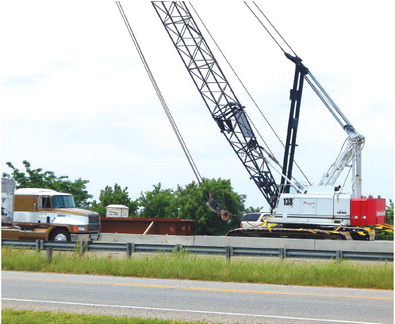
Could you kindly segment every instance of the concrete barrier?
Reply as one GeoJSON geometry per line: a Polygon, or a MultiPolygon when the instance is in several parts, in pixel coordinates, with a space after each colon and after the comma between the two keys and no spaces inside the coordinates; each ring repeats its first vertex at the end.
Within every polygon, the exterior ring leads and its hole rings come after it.
{"type": "Polygon", "coordinates": [[[325,240],[299,239],[265,238],[249,238],[237,237],[215,236],[197,236],[165,235],[120,234],[106,233],[101,233],[101,242],[108,242],[130,243],[141,244],[161,244],[193,246],[227,246],[251,248],[278,248],[295,249],[318,250],[340,250],[344,251],[393,253],[394,249],[394,241],[347,241],[325,240]]]}

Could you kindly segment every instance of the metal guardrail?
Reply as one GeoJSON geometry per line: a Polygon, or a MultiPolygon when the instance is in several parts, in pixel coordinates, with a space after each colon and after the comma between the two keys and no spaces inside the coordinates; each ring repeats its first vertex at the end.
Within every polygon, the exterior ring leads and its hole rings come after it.
{"type": "Polygon", "coordinates": [[[82,253],[89,251],[125,252],[129,258],[133,253],[144,252],[181,252],[214,255],[225,255],[228,260],[233,256],[245,256],[268,257],[291,258],[306,258],[329,259],[376,260],[382,260],[393,261],[393,253],[385,252],[368,252],[354,251],[332,250],[315,250],[299,249],[277,248],[253,248],[225,246],[220,247],[208,246],[192,246],[176,244],[177,245],[161,244],[145,244],[123,243],[85,242],[70,242],[66,243],[56,242],[45,242],[41,240],[31,241],[10,241],[2,240],[2,246],[40,250],[47,250],[52,255],[52,250],[75,251],[82,253]]]}

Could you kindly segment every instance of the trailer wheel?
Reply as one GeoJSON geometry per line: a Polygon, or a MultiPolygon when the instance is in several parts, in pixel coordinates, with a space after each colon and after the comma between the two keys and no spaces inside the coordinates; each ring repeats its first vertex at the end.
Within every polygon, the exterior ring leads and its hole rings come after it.
{"type": "Polygon", "coordinates": [[[71,238],[69,233],[67,229],[61,228],[56,228],[51,232],[50,239],[51,241],[62,242],[67,242],[71,241],[71,238]]]}

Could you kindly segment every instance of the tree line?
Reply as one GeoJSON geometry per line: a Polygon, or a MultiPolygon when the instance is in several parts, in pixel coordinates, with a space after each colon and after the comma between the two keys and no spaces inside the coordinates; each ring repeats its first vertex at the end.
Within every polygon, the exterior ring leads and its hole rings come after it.
{"type": "MultiPolygon", "coordinates": [[[[107,186],[101,190],[98,200],[92,200],[93,196],[88,193],[86,186],[90,181],[79,178],[73,181],[67,176],[56,176],[53,171],[45,171],[41,168],[32,168],[30,162],[24,160],[23,165],[25,170],[19,170],[10,161],[5,164],[11,169],[11,173],[3,173],[3,177],[11,178],[15,180],[18,188],[47,188],[72,194],[78,207],[92,210],[97,212],[102,216],[106,216],[106,206],[113,204],[120,204],[129,207],[129,217],[160,218],[179,218],[195,220],[195,235],[223,235],[228,231],[239,226],[242,213],[246,211],[245,205],[246,195],[234,192],[230,180],[220,179],[204,179],[200,185],[194,181],[184,186],[179,186],[175,189],[163,188],[161,183],[154,185],[151,191],[142,192],[138,198],[133,199],[129,196],[128,187],[123,188],[116,183],[112,186],[107,186]],[[206,205],[210,192],[220,206],[228,211],[233,215],[229,221],[224,221],[206,205]]],[[[250,207],[248,211],[260,209],[250,207]]]]}
{"type": "MultiPolygon", "coordinates": [[[[179,218],[195,220],[195,235],[223,235],[231,229],[239,227],[241,216],[244,212],[259,211],[262,207],[245,207],[246,195],[237,193],[233,190],[230,180],[220,179],[203,179],[201,184],[193,182],[184,186],[179,186],[175,189],[162,188],[161,183],[154,185],[151,191],[142,192],[138,198],[133,199],[129,197],[128,187],[123,188],[116,183],[112,186],[106,186],[100,193],[98,200],[92,200],[93,196],[88,193],[86,186],[90,181],[79,178],[73,181],[67,176],[57,176],[51,171],[45,171],[41,168],[33,169],[27,160],[23,161],[24,171],[19,170],[10,161],[5,164],[13,171],[9,173],[3,173],[3,177],[11,178],[15,180],[18,188],[46,188],[72,194],[78,207],[92,210],[97,212],[104,217],[106,213],[106,206],[113,204],[126,205],[129,209],[129,217],[160,218],[179,218]],[[224,221],[206,205],[210,192],[222,208],[226,209],[233,215],[229,221],[224,221]]],[[[394,203],[390,199],[386,211],[387,223],[393,225],[394,203]]],[[[376,233],[376,239],[393,240],[393,233],[383,231],[376,233]]]]}

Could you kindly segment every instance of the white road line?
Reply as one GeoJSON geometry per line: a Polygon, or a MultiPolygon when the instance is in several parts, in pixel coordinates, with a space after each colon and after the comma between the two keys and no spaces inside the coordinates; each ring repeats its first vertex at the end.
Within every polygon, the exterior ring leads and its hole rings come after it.
{"type": "Polygon", "coordinates": [[[137,306],[121,305],[101,304],[83,303],[67,302],[57,301],[37,300],[25,299],[7,298],[3,297],[2,300],[6,301],[27,302],[37,303],[56,304],[79,306],[104,307],[143,310],[174,312],[187,313],[195,313],[211,315],[233,316],[254,317],[267,318],[289,320],[307,321],[311,321],[333,323],[361,324],[381,324],[383,323],[341,320],[325,319],[309,318],[295,317],[281,316],[258,314],[236,313],[221,312],[205,311],[197,310],[179,309],[161,308],[149,307],[137,306]]]}

